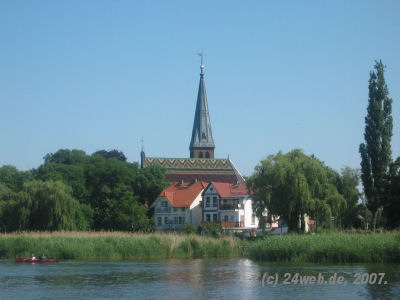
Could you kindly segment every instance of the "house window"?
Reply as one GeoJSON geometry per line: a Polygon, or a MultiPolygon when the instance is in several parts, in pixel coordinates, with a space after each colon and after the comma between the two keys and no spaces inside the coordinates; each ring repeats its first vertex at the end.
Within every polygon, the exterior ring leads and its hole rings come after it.
{"type": "Polygon", "coordinates": [[[235,220],[234,219],[234,216],[232,214],[230,217],[231,221],[235,220]]]}
{"type": "Polygon", "coordinates": [[[217,214],[213,214],[213,222],[217,222],[217,214]]]}
{"type": "Polygon", "coordinates": [[[209,222],[211,221],[210,216],[210,214],[206,214],[206,221],[209,222]]]}
{"type": "Polygon", "coordinates": [[[208,151],[206,153],[206,158],[210,158],[210,155],[208,151]]]}
{"type": "Polygon", "coordinates": [[[203,152],[201,150],[199,153],[199,158],[203,158],[203,152]]]}
{"type": "Polygon", "coordinates": [[[217,197],[213,197],[213,207],[217,207],[218,206],[217,203],[217,197]]]}
{"type": "Polygon", "coordinates": [[[162,217],[157,217],[157,224],[158,226],[162,225],[162,217]]]}
{"type": "Polygon", "coordinates": [[[166,201],[162,201],[161,205],[162,204],[161,206],[164,207],[168,207],[168,202],[166,201]]]}
{"type": "Polygon", "coordinates": [[[255,223],[255,216],[256,218],[255,214],[252,214],[252,218],[251,221],[254,226],[255,223]]]}
{"type": "Polygon", "coordinates": [[[183,212],[185,212],[185,207],[182,207],[181,210],[183,212]]]}
{"type": "Polygon", "coordinates": [[[210,207],[210,197],[206,197],[206,207],[210,207]]]}
{"type": "Polygon", "coordinates": [[[179,224],[184,224],[185,222],[185,217],[179,217],[179,224]]]}
{"type": "Polygon", "coordinates": [[[174,217],[174,224],[179,224],[179,217],[174,217]]]}
{"type": "Polygon", "coordinates": [[[168,224],[168,217],[164,217],[164,224],[168,224]]]}
{"type": "Polygon", "coordinates": [[[226,215],[224,217],[224,221],[227,222],[228,221],[228,217],[230,216],[226,215]]]}

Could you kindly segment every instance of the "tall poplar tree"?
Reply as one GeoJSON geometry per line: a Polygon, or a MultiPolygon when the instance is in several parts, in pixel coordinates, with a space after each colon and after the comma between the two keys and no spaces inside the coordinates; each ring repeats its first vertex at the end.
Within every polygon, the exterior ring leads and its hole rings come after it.
{"type": "Polygon", "coordinates": [[[385,67],[381,61],[375,63],[375,70],[370,72],[369,87],[369,96],[364,137],[365,143],[360,144],[359,150],[361,157],[361,177],[367,202],[366,203],[369,210],[374,214],[373,229],[375,231],[378,213],[379,209],[383,207],[385,200],[385,192],[388,187],[388,176],[389,166],[391,162],[391,145],[390,145],[392,134],[393,122],[391,114],[392,110],[391,105],[393,100],[388,97],[388,89],[384,77],[384,71],[385,67]]]}

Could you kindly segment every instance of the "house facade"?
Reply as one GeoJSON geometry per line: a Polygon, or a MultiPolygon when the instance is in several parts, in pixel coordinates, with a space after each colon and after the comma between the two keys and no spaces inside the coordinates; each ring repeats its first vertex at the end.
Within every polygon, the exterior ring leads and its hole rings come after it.
{"type": "Polygon", "coordinates": [[[203,190],[207,187],[206,183],[202,181],[186,182],[180,181],[169,186],[163,190],[152,205],[151,208],[154,208],[154,214],[155,230],[178,230],[182,229],[185,223],[189,223],[195,226],[199,226],[202,219],[202,214],[201,203],[203,190]]]}
{"type": "Polygon", "coordinates": [[[234,184],[218,182],[211,182],[206,188],[203,194],[202,209],[202,222],[216,222],[225,228],[256,229],[258,226],[258,219],[255,214],[252,207],[252,199],[247,190],[245,182],[234,184]]]}

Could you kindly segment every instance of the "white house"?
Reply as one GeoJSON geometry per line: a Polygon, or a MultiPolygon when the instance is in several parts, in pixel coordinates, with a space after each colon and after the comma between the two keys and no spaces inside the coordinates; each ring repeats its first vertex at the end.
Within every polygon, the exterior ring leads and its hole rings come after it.
{"type": "Polygon", "coordinates": [[[195,226],[199,226],[202,219],[202,214],[201,203],[203,190],[207,187],[207,183],[200,181],[186,182],[180,181],[169,186],[163,190],[152,205],[151,208],[154,208],[155,230],[178,230],[182,228],[185,223],[189,223],[195,226]]]}
{"type": "Polygon", "coordinates": [[[203,201],[202,206],[203,210],[203,214],[202,218],[203,222],[216,222],[220,223],[222,227],[226,228],[255,229],[258,227],[258,219],[252,209],[252,201],[251,197],[248,193],[245,182],[240,182],[239,184],[235,184],[218,182],[211,182],[206,188],[203,194],[203,201]]]}

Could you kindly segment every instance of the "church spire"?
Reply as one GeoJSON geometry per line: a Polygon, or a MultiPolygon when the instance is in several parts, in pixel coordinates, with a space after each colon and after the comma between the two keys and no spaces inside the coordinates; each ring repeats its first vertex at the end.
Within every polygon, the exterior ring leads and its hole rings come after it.
{"type": "Polygon", "coordinates": [[[212,135],[211,124],[208,109],[207,98],[204,80],[204,76],[203,53],[200,53],[201,59],[201,67],[200,80],[198,94],[196,108],[191,140],[190,145],[190,158],[214,158],[214,152],[215,146],[212,135]]]}

